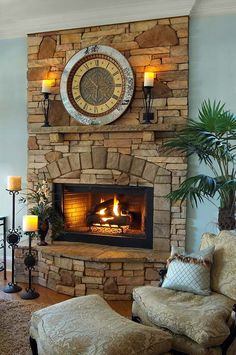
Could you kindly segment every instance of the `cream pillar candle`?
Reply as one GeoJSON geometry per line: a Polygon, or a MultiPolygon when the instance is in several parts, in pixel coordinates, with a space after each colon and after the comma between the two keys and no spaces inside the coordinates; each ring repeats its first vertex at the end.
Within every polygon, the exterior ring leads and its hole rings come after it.
{"type": "Polygon", "coordinates": [[[27,215],[23,216],[23,231],[26,232],[36,232],[38,229],[38,216],[34,215],[27,215]]]}
{"type": "Polygon", "coordinates": [[[20,191],[21,189],[21,177],[19,176],[8,176],[7,179],[7,190],[12,191],[20,191]]]}
{"type": "Polygon", "coordinates": [[[156,75],[152,72],[145,72],[144,75],[144,87],[153,87],[154,85],[154,75],[156,75]]]}
{"type": "Polygon", "coordinates": [[[51,87],[52,85],[52,81],[50,80],[43,80],[42,83],[42,93],[49,93],[49,95],[52,91],[51,87]]]}

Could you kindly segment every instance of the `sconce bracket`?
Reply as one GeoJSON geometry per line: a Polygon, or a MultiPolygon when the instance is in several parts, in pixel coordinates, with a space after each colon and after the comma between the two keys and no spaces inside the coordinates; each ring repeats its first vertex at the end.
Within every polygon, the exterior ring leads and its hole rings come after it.
{"type": "Polygon", "coordinates": [[[144,107],[145,111],[143,114],[143,123],[152,123],[150,122],[154,120],[154,113],[150,111],[152,111],[152,104],[153,100],[152,91],[153,87],[151,86],[145,86],[143,87],[144,101],[144,107]]]}
{"type": "Polygon", "coordinates": [[[43,99],[41,103],[42,103],[42,106],[45,120],[44,121],[44,125],[43,123],[42,127],[50,127],[51,125],[49,123],[49,119],[48,121],[50,106],[50,101],[49,97],[50,93],[43,93],[44,98],[43,99]]]}

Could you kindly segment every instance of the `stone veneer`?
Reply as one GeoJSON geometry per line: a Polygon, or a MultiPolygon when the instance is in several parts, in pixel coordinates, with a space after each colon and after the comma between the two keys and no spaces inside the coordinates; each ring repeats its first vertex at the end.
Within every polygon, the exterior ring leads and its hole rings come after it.
{"type": "MultiPolygon", "coordinates": [[[[50,182],[107,184],[152,186],[154,190],[154,237],[153,250],[169,252],[171,245],[183,246],[185,242],[186,207],[177,203],[171,203],[163,197],[173,189],[177,188],[186,176],[187,170],[187,162],[186,157],[178,153],[165,154],[161,148],[164,141],[185,124],[188,114],[188,17],[164,19],[93,27],[33,34],[28,35],[28,129],[29,133],[28,148],[28,185],[31,189],[46,176],[50,182]],[[128,60],[135,74],[135,90],[133,99],[128,109],[119,119],[107,126],[83,126],[69,116],[62,104],[59,92],[60,77],[66,63],[78,50],[93,44],[99,44],[111,46],[119,50],[128,60]],[[142,85],[144,70],[153,70],[158,74],[153,91],[153,108],[155,118],[153,124],[142,124],[143,106],[142,85]],[[41,127],[43,123],[41,85],[44,78],[55,79],[55,85],[51,97],[50,122],[53,127],[47,128],[41,127]]],[[[130,278],[146,275],[145,263],[138,269],[126,269],[127,260],[118,266],[104,263],[104,270],[84,264],[83,277],[88,278],[102,274],[102,287],[112,272],[119,273],[120,277],[130,274],[130,278]]],[[[64,268],[56,264],[57,259],[45,251],[38,251],[40,267],[36,278],[49,288],[52,283],[48,275],[59,275],[64,268]]],[[[60,293],[60,286],[64,279],[61,275],[56,288],[60,293]]],[[[83,272],[73,268],[67,271],[73,273],[74,277],[76,272],[83,272]]],[[[85,281],[86,291],[92,288],[85,281]]],[[[65,287],[74,287],[63,281],[65,287]]],[[[141,279],[140,284],[146,283],[147,279],[141,279]]],[[[17,252],[22,260],[21,249],[17,252]]],[[[85,287],[78,284],[78,289],[85,287]]],[[[98,281],[98,289],[102,289],[98,281]]],[[[152,268],[156,267],[154,262],[152,268]]],[[[117,286],[122,288],[123,284],[117,286]]]]}
{"type": "Polygon", "coordinates": [[[154,249],[170,251],[170,244],[183,245],[185,238],[186,207],[179,204],[172,204],[163,197],[180,184],[186,175],[187,165],[186,157],[176,154],[165,154],[161,149],[163,141],[186,122],[188,111],[187,97],[188,93],[188,17],[173,18],[77,29],[33,34],[28,36],[28,107],[29,139],[28,184],[32,189],[45,174],[51,182],[63,182],[153,186],[155,198],[154,203],[154,249]],[[96,43],[114,47],[126,56],[134,72],[136,81],[134,97],[129,108],[121,117],[111,124],[103,127],[83,126],[70,117],[62,105],[59,93],[60,76],[67,61],[80,49],[96,43]],[[143,71],[151,69],[158,73],[155,83],[153,104],[156,123],[149,125],[141,125],[143,110],[142,88],[143,82],[143,71]],[[52,97],[52,107],[50,113],[51,128],[42,128],[43,117],[41,103],[41,80],[46,77],[55,79],[52,97]]]}
{"type": "MultiPolygon", "coordinates": [[[[36,254],[38,260],[36,268],[32,273],[33,277],[33,282],[41,285],[61,293],[73,296],[79,296],[97,293],[108,300],[130,300],[133,288],[138,286],[150,284],[158,286],[159,280],[159,271],[164,265],[168,254],[161,252],[157,254],[151,251],[125,249],[116,247],[100,246],[78,243],[72,247],[67,245],[60,246],[58,245],[43,247],[34,246],[33,249],[36,254]]],[[[24,265],[24,258],[28,251],[27,246],[21,245],[16,251],[16,266],[17,270],[16,279],[17,282],[27,282],[28,278],[28,273],[24,265]]]]}

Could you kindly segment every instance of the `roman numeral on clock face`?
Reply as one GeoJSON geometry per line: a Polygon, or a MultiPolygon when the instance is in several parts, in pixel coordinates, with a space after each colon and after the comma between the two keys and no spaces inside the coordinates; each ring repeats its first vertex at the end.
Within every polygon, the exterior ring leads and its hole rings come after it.
{"type": "Polygon", "coordinates": [[[118,99],[118,96],[116,95],[112,95],[112,98],[116,100],[118,99]]]}
{"type": "Polygon", "coordinates": [[[89,69],[89,65],[86,63],[84,63],[83,66],[87,69],[89,69]]]}
{"type": "Polygon", "coordinates": [[[119,72],[119,71],[117,71],[111,75],[115,76],[120,73],[119,72]]]}
{"type": "Polygon", "coordinates": [[[75,97],[75,100],[79,101],[81,99],[81,95],[79,95],[75,97]]]}

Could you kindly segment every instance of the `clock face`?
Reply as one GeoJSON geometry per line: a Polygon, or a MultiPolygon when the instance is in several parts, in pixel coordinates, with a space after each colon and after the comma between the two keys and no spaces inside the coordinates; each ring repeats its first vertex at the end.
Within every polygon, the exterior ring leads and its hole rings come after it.
{"type": "Polygon", "coordinates": [[[119,117],[127,108],[132,98],[134,87],[134,79],[132,71],[125,57],[120,53],[112,48],[105,46],[92,46],[82,50],[72,57],[66,66],[61,79],[61,97],[67,111],[76,119],[84,124],[93,124],[97,125],[110,123],[119,117]]]}

